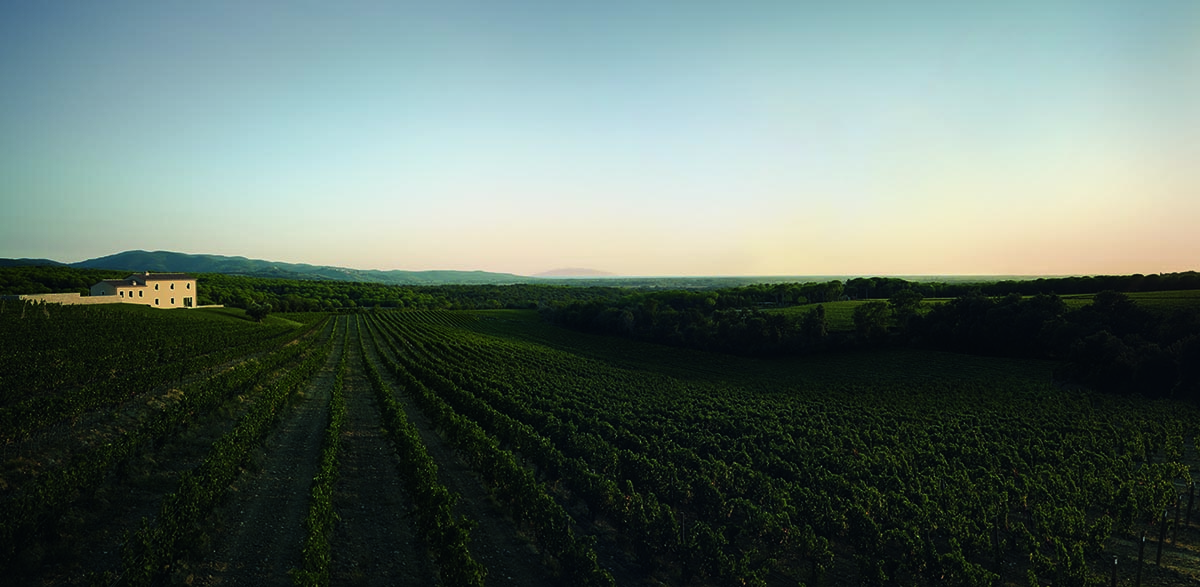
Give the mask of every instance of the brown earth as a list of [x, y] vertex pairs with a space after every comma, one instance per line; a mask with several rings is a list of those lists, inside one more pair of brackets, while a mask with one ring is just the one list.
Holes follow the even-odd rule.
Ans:
[[193, 585], [292, 585], [291, 571], [302, 566], [301, 554], [306, 532], [304, 524], [308, 509], [310, 487], [317, 470], [322, 441], [328, 422], [329, 399], [342, 349], [342, 335], [346, 327], [346, 319], [340, 316], [335, 327], [333, 348], [325, 365], [305, 387], [290, 413], [286, 414], [262, 448], [256, 450], [255, 462], [260, 463], [261, 470], [244, 472], [231, 489], [226, 504], [217, 510], [216, 519], [223, 521], [223, 527], [213, 535], [208, 551], [194, 557], [195, 563], [183, 565], [174, 578]]
[[[173, 580], [198, 585], [291, 585], [290, 570], [300, 567], [310, 485], [316, 466], [327, 419], [328, 397], [345, 327], [355, 329], [353, 318], [341, 317], [335, 335], [337, 342], [329, 362], [306, 388], [302, 399], [258, 453], [259, 470], [242, 475], [218, 516], [225, 526], [212, 536], [210, 549], [196, 556], [189, 569], [176, 574]], [[385, 374], [370, 343], [367, 358], [361, 355], [352, 329], [344, 391], [348, 406], [333, 504], [339, 518], [332, 539], [331, 583], [339, 585], [436, 585], [437, 571], [413, 527], [412, 503], [403, 488], [394, 446], [382, 431], [379, 408], [361, 362], [370, 359]], [[538, 551], [491, 499], [486, 488], [422, 414], [409, 403], [405, 409], [439, 467], [440, 481], [460, 497], [455, 512], [477, 522], [470, 547], [474, 557], [488, 569], [487, 585], [535, 586], [556, 584]]]
[[383, 432], [379, 406], [370, 383], [363, 372], [362, 357], [357, 345], [356, 328], [351, 333], [344, 389], [347, 408], [338, 460], [338, 478], [334, 489], [333, 504], [339, 517], [331, 541], [332, 550], [331, 583], [337, 585], [379, 586], [396, 585], [431, 585], [435, 583], [436, 571], [415, 531], [412, 513], [413, 504], [404, 490], [394, 446]]

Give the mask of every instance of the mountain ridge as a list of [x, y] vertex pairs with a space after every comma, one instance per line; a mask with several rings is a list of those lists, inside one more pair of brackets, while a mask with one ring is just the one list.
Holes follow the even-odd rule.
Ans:
[[0, 266], [6, 261], [17, 263], [36, 260], [40, 264], [55, 264], [87, 269], [107, 269], [137, 272], [147, 271], [158, 272], [214, 273], [270, 278], [378, 283], [392, 285], [498, 285], [526, 283], [537, 279], [513, 274], [478, 271], [442, 270], [413, 271], [399, 270], [364, 270], [343, 267], [269, 261], [244, 257], [159, 251], [132, 250], [72, 263], [61, 263], [47, 259], [28, 260], [24, 259], [0, 260]]

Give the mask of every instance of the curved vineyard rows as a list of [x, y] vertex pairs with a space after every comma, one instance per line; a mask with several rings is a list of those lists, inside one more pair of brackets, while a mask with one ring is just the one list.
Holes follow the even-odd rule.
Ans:
[[475, 421], [458, 413], [442, 396], [446, 390], [444, 383], [430, 377], [420, 378], [407, 368], [405, 340], [398, 338], [383, 324], [376, 321], [376, 341], [388, 346], [398, 360], [385, 355], [381, 356], [391, 373], [398, 378], [423, 412], [444, 432], [458, 453], [489, 485], [494, 496], [504, 504], [518, 522], [531, 530], [539, 547], [557, 561], [564, 584], [577, 585], [613, 585], [613, 579], [610, 573], [599, 566], [592, 540], [576, 535], [570, 515], [547, 493], [545, 486], [537, 481], [530, 471], [522, 466], [511, 451], [506, 450]]
[[[370, 567], [415, 581], [457, 586], [496, 584], [843, 585], [1026, 584], [1085, 585], [1106, 578], [1115, 555], [1128, 562], [1144, 534], [1150, 547], [1166, 546], [1159, 565], [1148, 552], [1147, 586], [1200, 582], [1200, 512], [1188, 498], [1196, 474], [1200, 412], [1186, 405], [1098, 395], [1050, 385], [1048, 363], [903, 350], [770, 361], [733, 358], [567, 332], [539, 322], [528, 312], [393, 311], [311, 316], [254, 324], [222, 312], [85, 311], [12, 305], [0, 312], [0, 325], [25, 334], [61, 372], [41, 375], [23, 359], [0, 364], [0, 417], [22, 421], [0, 429], [8, 457], [0, 481], [0, 572], [31, 583], [148, 585], [171, 581], [206, 583], [250, 579], [233, 573], [205, 578], [195, 572], [230, 560], [203, 560], [203, 540], [248, 539], [291, 553], [253, 577], [279, 584], [326, 585], [355, 577], [334, 567], [368, 560], [347, 550], [343, 513], [364, 529], [364, 512], [390, 509], [370, 558], [405, 558]], [[78, 533], [72, 539], [109, 556], [60, 571], [41, 566], [42, 545], [76, 533], [80, 512], [113, 496], [137, 493], [139, 526], [126, 533]], [[272, 512], [280, 491], [241, 491], [280, 459], [306, 464], [294, 476], [307, 490], [287, 495], [295, 533], [241, 528], [236, 511]], [[117, 322], [139, 323], [141, 337], [95, 363], [83, 357], [85, 327], [127, 332]], [[94, 519], [129, 527], [115, 506]], [[358, 495], [389, 496], [385, 505], [344, 501]], [[369, 439], [347, 437], [347, 427], [375, 434]], [[182, 343], [181, 326], [197, 338]]]
[[[942, 363], [956, 358], [933, 352], [923, 357], [934, 364], [909, 365], [900, 381], [838, 389], [780, 385], [778, 378], [732, 383], [724, 378], [680, 378], [633, 369], [520, 340], [465, 313], [425, 312], [373, 314], [374, 328], [397, 350], [396, 372], [407, 374], [434, 411], [446, 410], [447, 430], [463, 417], [529, 464], [543, 486], [558, 486], [557, 500], [579, 512], [569, 524], [573, 534], [599, 534], [598, 527], [615, 526], [626, 549], [645, 571], [670, 584], [800, 581], [993, 584], [997, 579], [1082, 584], [1097, 573], [1117, 538], [1131, 538], [1154, 524], [1188, 487], [1200, 420], [1194, 410], [1182, 406], [1102, 397], [1056, 389], [1030, 378], [1020, 383], [938, 377]], [[870, 371], [869, 355], [860, 366]]]

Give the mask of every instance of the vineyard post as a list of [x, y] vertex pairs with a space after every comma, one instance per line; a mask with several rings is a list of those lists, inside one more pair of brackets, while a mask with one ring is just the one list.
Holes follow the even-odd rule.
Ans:
[[992, 544], [994, 551], [994, 563], [996, 571], [999, 576], [1003, 571], [1003, 553], [1000, 540], [999, 531], [999, 526], [1000, 520], [999, 514], [992, 528]]
[[1138, 556], [1138, 563], [1135, 577], [1135, 587], [1140, 587], [1141, 583], [1142, 565], [1143, 567], [1144, 554], [1146, 535], [1145, 531], [1143, 531], [1139, 547]]
[[1182, 497], [1181, 495], [1176, 498], [1175, 508], [1176, 512], [1174, 522], [1171, 529], [1172, 537], [1171, 539], [1173, 544], [1178, 544], [1178, 527], [1180, 522], [1180, 518], [1182, 506]]
[[1185, 520], [1185, 526], [1190, 526], [1190, 520], [1194, 501], [1195, 487], [1195, 481], [1189, 481], [1189, 492], [1188, 501], [1187, 512]]
[[1168, 520], [1167, 515], [1167, 509], [1164, 508], [1161, 523], [1160, 534], [1158, 542], [1156, 558], [1156, 565], [1161, 566], [1161, 559], [1163, 544], [1166, 537], [1166, 528]]

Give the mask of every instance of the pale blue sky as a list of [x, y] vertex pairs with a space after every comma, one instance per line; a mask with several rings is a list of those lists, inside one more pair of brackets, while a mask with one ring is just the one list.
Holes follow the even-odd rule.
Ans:
[[0, 5], [0, 257], [47, 257], [69, 262], [131, 249], [171, 250], [378, 269], [479, 269], [529, 274], [558, 267], [592, 267], [622, 274], [982, 274], [1143, 273], [1200, 269], [1200, 2], [843, 2], [491, 2], [463, 3], [9, 2]]

